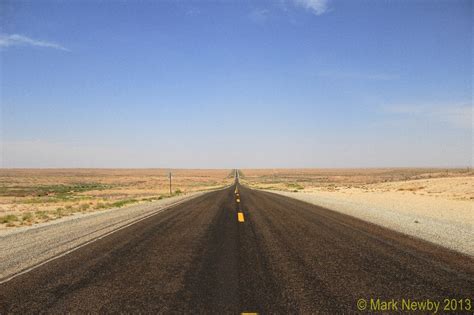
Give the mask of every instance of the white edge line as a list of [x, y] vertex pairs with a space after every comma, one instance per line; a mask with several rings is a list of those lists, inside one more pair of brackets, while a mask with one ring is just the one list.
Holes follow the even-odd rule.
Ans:
[[0, 284], [3, 284], [19, 276], [27, 273], [50, 262], [67, 255], [77, 250], [94, 242], [110, 235], [123, 229], [142, 221], [180, 204], [186, 202], [214, 191], [218, 191], [226, 189], [230, 187], [226, 186], [227, 187], [206, 192], [200, 195], [195, 196], [191, 196], [190, 198], [178, 201], [174, 203], [164, 207], [156, 211], [120, 227], [101, 235], [94, 238], [64, 252], [50, 258], [21, 271], [10, 276], [10, 277], [0, 280]]

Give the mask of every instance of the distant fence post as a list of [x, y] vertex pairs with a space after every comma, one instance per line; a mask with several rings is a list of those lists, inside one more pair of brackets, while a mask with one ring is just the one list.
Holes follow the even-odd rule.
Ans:
[[169, 175], [169, 193], [171, 197], [172, 194], [172, 174], [170, 170]]

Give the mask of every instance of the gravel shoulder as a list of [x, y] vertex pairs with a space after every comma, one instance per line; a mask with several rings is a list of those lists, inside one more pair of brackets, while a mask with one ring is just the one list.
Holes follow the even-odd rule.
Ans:
[[12, 276], [82, 245], [120, 228], [129, 225], [136, 221], [167, 209], [182, 202], [201, 196], [208, 192], [196, 192], [143, 204], [91, 213], [75, 215], [46, 223], [33, 226], [0, 231], [0, 282], [5, 280]]
[[474, 203], [470, 200], [450, 200], [426, 196], [404, 194], [395, 192], [359, 192], [337, 191], [289, 192], [270, 190], [266, 191], [296, 199], [349, 215], [411, 236], [417, 237], [442, 246], [474, 257]]

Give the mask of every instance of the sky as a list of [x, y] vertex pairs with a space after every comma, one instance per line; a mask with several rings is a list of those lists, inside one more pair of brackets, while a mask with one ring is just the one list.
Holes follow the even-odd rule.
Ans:
[[472, 71], [473, 5], [470, 0], [422, 1], [347, 0], [201, 1], [168, 0], [158, 1], [0, 1], [0, 167], [153, 167], [176, 168], [379, 167], [473, 167]]

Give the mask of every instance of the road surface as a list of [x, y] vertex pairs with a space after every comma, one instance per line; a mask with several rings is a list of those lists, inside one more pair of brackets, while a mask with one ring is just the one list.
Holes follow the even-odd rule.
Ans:
[[345, 215], [275, 194], [253, 190], [240, 186], [237, 198], [234, 186], [227, 189], [208, 193], [110, 235], [0, 285], [0, 313], [84, 312], [240, 313], [244, 312], [277, 313], [358, 312], [357, 303], [359, 299], [427, 299], [441, 301], [445, 298], [472, 298], [474, 287], [474, 264], [471, 258]]

